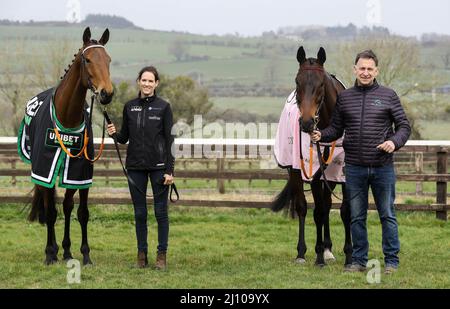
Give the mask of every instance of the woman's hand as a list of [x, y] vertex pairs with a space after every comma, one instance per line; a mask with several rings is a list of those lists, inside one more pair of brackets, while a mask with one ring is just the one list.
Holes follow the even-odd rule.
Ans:
[[108, 124], [107, 127], [107, 132], [109, 136], [111, 136], [116, 133], [116, 128], [115, 128], [114, 124], [110, 123], [112, 124]]
[[174, 183], [174, 178], [173, 176], [168, 174], [164, 174], [164, 185], [170, 185]]

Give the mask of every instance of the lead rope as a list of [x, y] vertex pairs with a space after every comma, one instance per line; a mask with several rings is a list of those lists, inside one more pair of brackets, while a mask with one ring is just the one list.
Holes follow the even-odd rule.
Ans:
[[[140, 189], [134, 181], [129, 175], [123, 163], [123, 161], [120, 152], [117, 140], [117, 133], [114, 133], [112, 136], [117, 154], [124, 174], [127, 179], [131, 185], [132, 185], [136, 188], [138, 192], [147, 197], [154, 198], [159, 196], [166, 192], [169, 188], [169, 186], [165, 186], [165, 188], [160, 192], [152, 196], [147, 194]], [[169, 198], [172, 203], [176, 203], [179, 199], [179, 194], [176, 186], [174, 182], [170, 185], [170, 189]], [[106, 110], [106, 108], [104, 108], [103, 112], [104, 118], [108, 124], [111, 124], [112, 122]], [[177, 199], [175, 201], [172, 197], [172, 193], [175, 192], [176, 196]]]

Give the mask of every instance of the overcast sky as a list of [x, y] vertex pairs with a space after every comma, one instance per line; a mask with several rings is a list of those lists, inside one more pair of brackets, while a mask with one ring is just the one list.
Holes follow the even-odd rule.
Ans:
[[143, 1], [134, 0], [0, 0], [0, 19], [20, 20], [21, 21], [66, 20], [68, 2], [79, 3], [82, 20], [87, 14], [98, 13], [123, 16], [138, 26], [148, 29], [184, 31], [201, 34], [217, 34], [238, 33], [245, 36], [258, 35], [264, 31], [277, 30], [280, 26], [323, 25], [329, 26], [346, 25], [351, 22], [359, 26], [367, 26], [374, 25], [388, 27], [393, 33], [417, 36], [430, 31], [450, 35], [450, 0], [428, 0], [424, 1], [408, 0], [264, 0], [150, 0]]

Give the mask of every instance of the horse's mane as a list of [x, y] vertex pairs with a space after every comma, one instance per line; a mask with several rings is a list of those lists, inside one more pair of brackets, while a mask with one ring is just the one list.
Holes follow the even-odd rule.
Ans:
[[83, 49], [83, 47], [89, 46], [92, 45], [99, 44], [97, 40], [91, 39], [89, 43], [85, 46], [81, 47], [75, 55], [74, 53], [74, 58], [73, 58], [71, 63], [68, 65], [67, 69], [63, 70], [65, 71], [64, 75], [60, 77], [60, 80], [63, 80], [65, 78], [71, 67], [75, 61], [75, 60]]

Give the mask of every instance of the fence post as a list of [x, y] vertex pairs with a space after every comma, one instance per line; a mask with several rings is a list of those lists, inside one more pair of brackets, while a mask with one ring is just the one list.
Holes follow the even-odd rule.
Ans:
[[222, 173], [224, 170], [225, 159], [222, 157], [218, 157], [217, 160], [217, 186], [219, 193], [224, 194], [225, 192], [225, 186], [224, 181], [223, 179], [219, 178]]
[[[14, 170], [16, 169], [16, 161], [15, 159], [11, 159], [11, 169]], [[11, 182], [12, 186], [14, 186], [15, 188], [17, 181], [16, 176], [12, 176]]]
[[[415, 159], [415, 172], [418, 174], [422, 174], [423, 172], [423, 152], [416, 152], [414, 153]], [[421, 182], [416, 182], [416, 196], [424, 195], [423, 194], [423, 183]]]
[[[436, 204], [442, 204], [447, 205], [447, 182], [443, 181], [438, 181], [436, 184]], [[437, 153], [437, 174], [447, 174], [447, 149], [442, 147]], [[442, 211], [436, 211], [436, 218], [442, 220], [447, 221], [447, 210]]]
[[[110, 165], [110, 161], [108, 160], [104, 160], [104, 165], [106, 170], [109, 170]], [[106, 185], [109, 185], [110, 181], [109, 183], [109, 176], [107, 176], [106, 175], [105, 180]]]
[[[184, 160], [183, 163], [183, 170], [186, 170], [186, 160]], [[183, 179], [183, 184], [186, 184], [187, 183], [187, 179], [185, 179], [187, 178]]]

